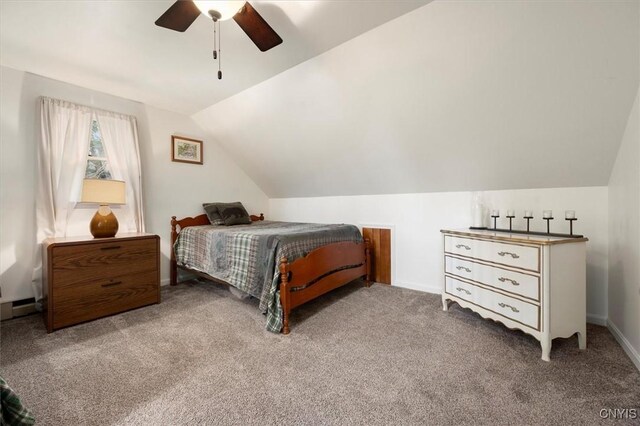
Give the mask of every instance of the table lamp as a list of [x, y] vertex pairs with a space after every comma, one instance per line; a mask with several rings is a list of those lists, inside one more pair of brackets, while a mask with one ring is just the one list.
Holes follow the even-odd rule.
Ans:
[[95, 179], [84, 179], [83, 184], [81, 202], [99, 204], [98, 210], [90, 222], [90, 232], [96, 238], [105, 238], [114, 237], [118, 230], [118, 220], [108, 205], [121, 205], [125, 204], [125, 182], [117, 180]]

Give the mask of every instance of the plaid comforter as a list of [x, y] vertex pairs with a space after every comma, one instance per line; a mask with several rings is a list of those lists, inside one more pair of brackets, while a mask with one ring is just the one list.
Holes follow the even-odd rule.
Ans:
[[278, 260], [285, 256], [291, 262], [324, 245], [345, 241], [362, 242], [362, 237], [358, 228], [352, 225], [334, 225], [262, 221], [248, 225], [224, 226], [194, 226], [183, 229], [178, 236], [174, 248], [177, 264], [199, 271], [226, 282], [260, 300], [260, 310], [267, 315], [267, 330], [280, 333], [282, 326], [282, 312], [278, 285], [279, 271], [276, 265]]
[[11, 388], [1, 376], [0, 378], [0, 425], [33, 425], [35, 421], [34, 417], [28, 409], [24, 407], [19, 397]]

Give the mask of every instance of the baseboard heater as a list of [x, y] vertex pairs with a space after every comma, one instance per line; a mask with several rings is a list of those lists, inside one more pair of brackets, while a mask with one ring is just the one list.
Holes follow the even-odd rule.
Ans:
[[16, 301], [1, 303], [0, 306], [0, 320], [2, 321], [10, 319], [35, 313], [37, 312], [35, 301], [35, 297]]

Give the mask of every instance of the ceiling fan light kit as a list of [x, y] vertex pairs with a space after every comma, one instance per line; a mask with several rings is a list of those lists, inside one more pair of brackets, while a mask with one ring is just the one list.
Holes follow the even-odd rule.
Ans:
[[222, 79], [220, 43], [220, 31], [219, 22], [233, 18], [241, 28], [260, 50], [264, 52], [282, 43], [282, 39], [280, 37], [253, 7], [249, 2], [235, 0], [221, 1], [177, 0], [155, 23], [155, 25], [176, 31], [183, 32], [202, 14], [209, 17], [214, 22], [214, 43], [213, 58], [219, 62], [218, 79]]
[[215, 21], [219, 20], [224, 21], [233, 18], [234, 15], [239, 12], [246, 2], [242, 0], [218, 1], [201, 1], [195, 0], [194, 2], [196, 6], [204, 16], [210, 16]]

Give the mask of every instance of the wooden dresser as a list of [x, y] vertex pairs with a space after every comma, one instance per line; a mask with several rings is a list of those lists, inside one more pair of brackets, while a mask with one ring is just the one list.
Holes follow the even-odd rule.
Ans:
[[43, 272], [44, 318], [48, 333], [64, 327], [95, 319], [147, 305], [160, 302], [159, 249], [159, 237], [155, 235], [134, 233], [130, 234], [120, 234], [113, 238], [95, 239], [91, 237], [71, 238], [50, 238], [43, 241]]
[[442, 230], [444, 242], [444, 286], [442, 294], [443, 310], [448, 310], [448, 301], [453, 301], [478, 313], [483, 317], [493, 319], [512, 329], [518, 329], [533, 336], [541, 342], [542, 360], [549, 361], [552, 338], [569, 337], [577, 332], [580, 349], [586, 349], [586, 242], [587, 238], [566, 238], [535, 236], [487, 231], [465, 231]]

